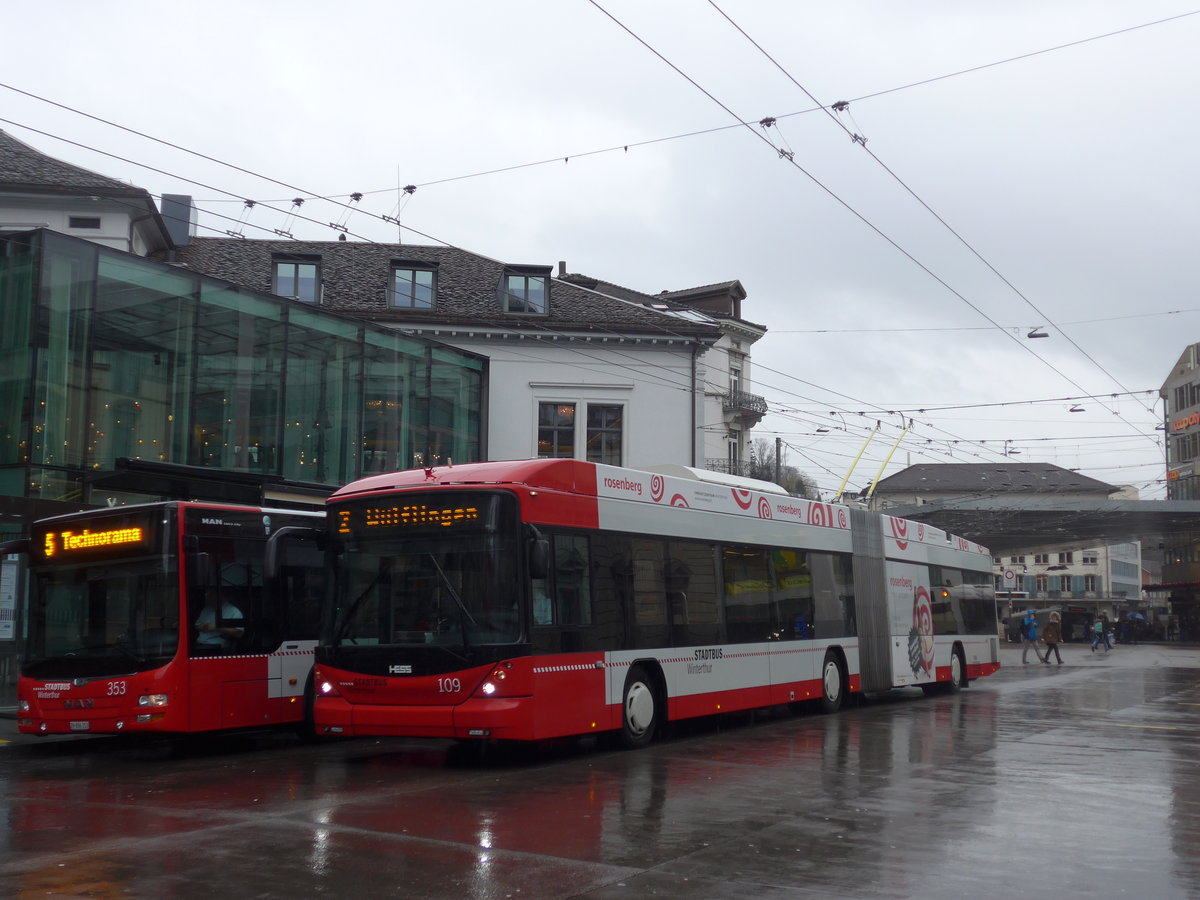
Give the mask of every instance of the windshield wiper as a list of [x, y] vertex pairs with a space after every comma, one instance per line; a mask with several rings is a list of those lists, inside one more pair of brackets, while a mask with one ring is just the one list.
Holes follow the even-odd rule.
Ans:
[[118, 642], [107, 646], [106, 645], [105, 649], [113, 648], [119, 651], [139, 665], [145, 662], [145, 657], [139, 655], [126, 646]]
[[437, 572], [445, 588], [460, 610], [460, 627], [464, 649], [471, 650], [471, 644], [469, 639], [467, 623], [477, 628], [477, 623], [467, 608], [465, 604], [433, 554], [426, 554]]
[[376, 575], [359, 596], [352, 601], [346, 608], [343, 614], [340, 626], [335, 630], [334, 639], [334, 646], [338, 645], [345, 636], [352, 623], [352, 617], [360, 605], [382, 580], [385, 574], [390, 574], [390, 566], [381, 566]]

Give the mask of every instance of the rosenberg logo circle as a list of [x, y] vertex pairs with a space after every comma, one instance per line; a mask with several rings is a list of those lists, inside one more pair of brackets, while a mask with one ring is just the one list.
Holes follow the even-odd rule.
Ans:
[[653, 475], [651, 479], [651, 497], [654, 502], [660, 502], [663, 498], [665, 494], [665, 481], [662, 475]]
[[760, 498], [758, 504], [758, 516], [762, 519], [772, 519], [773, 516], [770, 501], [765, 498]]

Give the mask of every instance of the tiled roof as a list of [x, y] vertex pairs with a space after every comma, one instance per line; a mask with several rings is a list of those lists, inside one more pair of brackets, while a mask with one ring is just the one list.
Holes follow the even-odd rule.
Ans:
[[[715, 322], [647, 306], [630, 291], [620, 294], [599, 283], [590, 288], [555, 278], [551, 284], [548, 314], [544, 315], [502, 313], [497, 290], [506, 264], [458, 248], [342, 241], [245, 240], [232, 238], [197, 238], [176, 251], [176, 261], [196, 271], [257, 290], [271, 292], [274, 257], [301, 254], [320, 258], [322, 288], [321, 307], [372, 320], [421, 327], [470, 325], [516, 331], [576, 330], [597, 333], [645, 334], [717, 340], [721, 333]], [[397, 309], [388, 305], [387, 286], [395, 259], [437, 266], [436, 309], [430, 310]]]
[[912, 466], [879, 481], [875, 493], [917, 494], [922, 492], [1001, 493], [1080, 493], [1106, 496], [1119, 488], [1068, 469], [1046, 463], [972, 463], [968, 464], [924, 464]]
[[42, 193], [73, 194], [84, 190], [104, 196], [132, 196], [149, 200], [149, 193], [143, 189], [53, 158], [38, 151], [4, 131], [0, 131], [0, 190]]

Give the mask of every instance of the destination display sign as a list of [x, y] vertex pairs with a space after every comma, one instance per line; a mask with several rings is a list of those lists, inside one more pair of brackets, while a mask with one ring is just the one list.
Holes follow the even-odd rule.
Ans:
[[496, 521], [495, 508], [504, 498], [496, 494], [441, 491], [414, 497], [392, 495], [375, 501], [356, 501], [337, 507], [333, 512], [337, 534], [345, 536], [378, 534], [399, 535], [403, 534], [424, 535], [464, 532], [478, 533], [492, 530]]
[[47, 562], [54, 562], [122, 555], [139, 555], [149, 551], [155, 544], [157, 533], [151, 516], [141, 514], [86, 518], [75, 518], [68, 521], [44, 524], [34, 535], [34, 547]]

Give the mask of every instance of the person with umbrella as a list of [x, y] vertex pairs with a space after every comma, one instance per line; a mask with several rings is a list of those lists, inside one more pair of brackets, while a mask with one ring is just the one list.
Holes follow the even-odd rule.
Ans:
[[1022, 664], [1027, 663], [1027, 651], [1032, 647], [1039, 662], [1045, 662], [1037, 647], [1038, 633], [1038, 623], [1035, 611], [1031, 607], [1022, 621]]
[[1057, 611], [1052, 611], [1049, 616], [1049, 620], [1043, 632], [1042, 639], [1046, 646], [1043, 662], [1050, 665], [1051, 651], [1057, 658], [1057, 664], [1062, 665], [1063, 661], [1058, 646], [1062, 639], [1061, 628], [1061, 614]]

